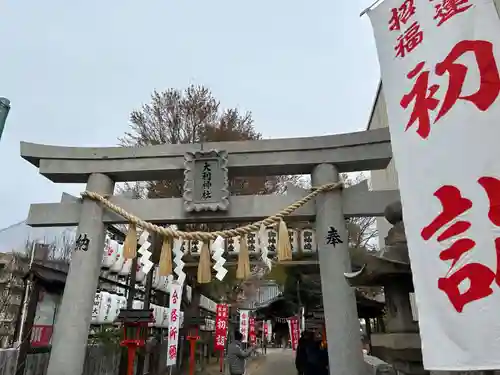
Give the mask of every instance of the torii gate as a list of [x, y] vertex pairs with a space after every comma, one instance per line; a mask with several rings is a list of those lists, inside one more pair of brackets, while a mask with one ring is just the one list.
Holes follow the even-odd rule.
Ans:
[[[179, 198], [136, 200], [112, 196], [115, 182], [180, 179], [186, 172], [192, 191], [203, 189], [194, 176], [197, 154], [221, 167], [216, 171], [231, 176], [261, 176], [311, 174], [313, 187], [340, 181], [338, 173], [385, 169], [392, 157], [388, 128], [368, 131], [317, 137], [178, 145], [164, 145], [136, 148], [116, 147], [100, 148], [61, 147], [21, 142], [21, 156], [38, 168], [41, 174], [56, 183], [87, 183], [86, 190], [109, 196], [110, 201], [147, 222], [169, 224], [222, 221], [227, 222], [244, 222], [257, 221], [270, 216], [302, 198], [297, 191], [283, 195], [225, 196], [223, 182], [216, 186], [215, 200], [208, 204], [201, 204], [196, 192], [189, 197]], [[356, 187], [320, 193], [316, 198], [287, 217], [288, 221], [306, 220], [315, 222], [321, 277], [331, 374], [340, 375], [363, 374], [365, 370], [362, 353], [354, 292], [345, 280], [344, 273], [351, 272], [345, 218], [360, 216], [382, 216], [386, 206], [399, 199], [399, 191], [371, 191]], [[86, 251], [74, 251], [52, 343], [52, 348], [47, 375], [82, 374], [92, 308], [100, 270], [107, 224], [128, 223], [124, 218], [105, 208], [98, 202], [85, 197], [81, 202], [38, 204], [31, 205], [27, 224], [34, 227], [59, 226], [78, 226], [78, 234], [86, 234], [90, 240]], [[335, 227], [343, 241], [332, 248], [325, 239], [330, 227]], [[214, 158], [205, 150], [222, 150], [223, 156]]]

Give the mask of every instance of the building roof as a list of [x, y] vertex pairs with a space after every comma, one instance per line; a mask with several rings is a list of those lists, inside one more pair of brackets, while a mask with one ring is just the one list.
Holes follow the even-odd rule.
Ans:
[[378, 85], [377, 88], [376, 94], [373, 101], [372, 107], [368, 121], [367, 125], [366, 130], [370, 130], [372, 122], [373, 117], [375, 112], [376, 105], [379, 98], [380, 94], [382, 90], [382, 81], [380, 80]]
[[0, 252], [9, 252], [13, 251], [20, 252], [24, 252], [28, 243], [35, 242], [53, 244], [58, 247], [63, 245], [64, 241], [73, 241], [76, 232], [76, 228], [70, 227], [47, 227], [33, 228], [27, 225], [26, 221], [22, 221], [0, 230]]

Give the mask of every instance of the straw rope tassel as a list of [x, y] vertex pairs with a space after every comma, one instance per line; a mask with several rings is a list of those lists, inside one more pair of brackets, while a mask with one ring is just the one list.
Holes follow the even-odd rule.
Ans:
[[127, 234], [124, 242], [124, 246], [123, 253], [124, 259], [133, 259], [136, 257], [137, 253], [137, 233], [136, 224], [132, 223], [129, 224], [129, 225]]
[[163, 243], [162, 245], [159, 266], [159, 276], [167, 276], [172, 274], [172, 254], [171, 239], [168, 237], [164, 237]]
[[245, 280], [250, 277], [251, 273], [250, 268], [250, 264], [248, 248], [247, 239], [246, 235], [240, 237], [240, 248], [239, 252], [238, 265], [236, 273], [236, 278], [238, 279]]
[[198, 268], [197, 277], [198, 283], [202, 284], [211, 283], [211, 265], [209, 247], [208, 243], [204, 242], [201, 248], [199, 263]]
[[284, 220], [280, 220], [278, 232], [278, 247], [277, 251], [278, 261], [284, 261], [292, 259], [292, 252], [290, 240], [288, 230]]

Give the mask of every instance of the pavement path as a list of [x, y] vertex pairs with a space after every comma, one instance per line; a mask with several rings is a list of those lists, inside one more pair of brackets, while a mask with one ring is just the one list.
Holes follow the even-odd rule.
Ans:
[[[271, 348], [267, 348], [267, 355], [260, 355], [249, 360], [247, 364], [247, 371], [245, 375], [292, 375], [296, 374], [296, 371], [294, 363], [295, 354], [291, 349]], [[196, 374], [211, 375], [221, 375], [218, 363], [213, 363], [213, 364], [205, 366], [202, 371]], [[226, 367], [224, 375], [228, 375], [228, 370]]]
[[265, 356], [263, 361], [259, 361], [259, 364], [253, 368], [249, 368], [246, 375], [288, 375], [288, 374], [292, 375], [296, 374], [295, 364], [294, 363], [295, 353], [291, 349], [271, 348], [267, 348], [267, 355]]

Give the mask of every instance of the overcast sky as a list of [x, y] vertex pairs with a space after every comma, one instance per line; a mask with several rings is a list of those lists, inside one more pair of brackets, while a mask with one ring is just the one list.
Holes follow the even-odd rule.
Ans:
[[26, 218], [30, 203], [59, 201], [62, 190], [77, 194], [84, 188], [80, 185], [56, 185], [40, 176], [37, 169], [19, 157], [19, 142], [23, 140], [40, 143], [77, 146], [115, 146], [118, 137], [127, 131], [129, 112], [147, 102], [153, 89], [184, 88], [191, 84], [207, 85], [224, 107], [237, 107], [243, 111], [252, 111], [257, 129], [268, 138], [322, 135], [355, 131], [365, 129], [379, 77], [379, 71], [372, 31], [367, 17], [359, 19], [359, 13], [371, 4], [373, 0], [317, 0], [255, 0], [251, 1], [221, 0], [104, 0], [71, 1], [63, 0], [3, 0], [0, 6], [1, 79], [0, 95], [11, 99], [12, 107], [0, 145], [1, 184], [0, 189], [0, 229]]

